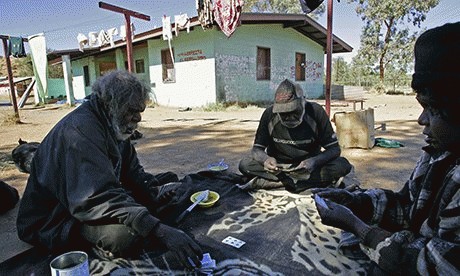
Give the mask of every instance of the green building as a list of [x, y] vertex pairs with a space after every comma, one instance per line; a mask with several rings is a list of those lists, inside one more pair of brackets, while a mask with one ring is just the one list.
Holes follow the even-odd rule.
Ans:
[[[326, 29], [305, 14], [294, 14], [242, 13], [241, 24], [231, 36], [227, 37], [216, 25], [208, 29], [203, 29], [196, 16], [190, 19], [190, 31], [182, 30], [176, 35], [173, 31], [173, 40], [164, 40], [162, 26], [133, 36], [133, 57], [135, 73], [151, 88], [152, 99], [159, 105], [177, 107], [195, 107], [218, 102], [228, 102], [261, 103], [272, 102], [275, 89], [281, 81], [287, 78], [301, 85], [308, 98], [317, 98], [323, 95], [324, 71], [324, 59], [326, 48]], [[118, 39], [113, 46], [107, 45], [94, 49], [59, 51], [52, 53], [53, 57], [67, 55], [71, 63], [73, 93], [76, 99], [82, 99], [91, 92], [91, 85], [98, 77], [111, 70], [122, 70], [127, 69], [126, 42]], [[333, 42], [333, 53], [351, 52], [353, 48], [335, 36]]]

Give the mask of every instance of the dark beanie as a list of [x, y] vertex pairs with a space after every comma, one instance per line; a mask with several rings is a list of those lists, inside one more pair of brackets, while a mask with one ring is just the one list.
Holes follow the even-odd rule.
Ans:
[[412, 87], [416, 90], [432, 84], [440, 84], [449, 85], [457, 83], [460, 84], [460, 22], [447, 24], [428, 30], [421, 35], [416, 41], [414, 50], [415, 60], [414, 72], [412, 82]]

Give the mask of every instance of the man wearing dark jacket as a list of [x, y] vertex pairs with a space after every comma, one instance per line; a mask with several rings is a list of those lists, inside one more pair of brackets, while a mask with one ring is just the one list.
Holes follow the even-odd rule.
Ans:
[[160, 194], [164, 184], [179, 180], [174, 173], [166, 173], [155, 176], [145, 172], [137, 157], [135, 149], [128, 138], [135, 130], [148, 101], [148, 88], [131, 73], [119, 71], [115, 71], [95, 81], [93, 92], [82, 105], [58, 122], [40, 144], [32, 163], [30, 176], [20, 205], [17, 223], [18, 232], [21, 239], [33, 245], [43, 245], [52, 250], [59, 250], [76, 247], [84, 240], [93, 244], [92, 250], [108, 258], [121, 257], [141, 247], [165, 246], [174, 253], [183, 265], [190, 267], [189, 257], [198, 267], [202, 256], [201, 248], [191, 238], [182, 231], [164, 224], [154, 216], [160, 200]]

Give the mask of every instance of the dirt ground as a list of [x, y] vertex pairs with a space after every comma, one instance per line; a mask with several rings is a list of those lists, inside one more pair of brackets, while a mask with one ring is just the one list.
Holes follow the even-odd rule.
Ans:
[[[146, 171], [154, 173], [169, 171], [177, 173], [180, 177], [206, 169], [208, 165], [222, 160], [229, 165], [229, 170], [238, 173], [238, 162], [251, 148], [260, 117], [264, 109], [256, 107], [241, 108], [231, 107], [224, 111], [214, 112], [206, 112], [193, 108], [189, 112], [177, 108], [155, 107], [145, 109], [139, 130], [144, 136], [134, 142], [140, 159]], [[346, 185], [357, 184], [364, 188], [380, 187], [397, 190], [402, 186], [409, 176], [420, 154], [420, 149], [423, 144], [422, 128], [416, 122], [421, 110], [413, 95], [384, 95], [368, 94], [363, 108], [373, 108], [376, 129], [384, 122], [387, 130], [375, 129], [375, 136], [399, 141], [405, 146], [401, 148], [387, 148], [375, 147], [371, 149], [349, 148], [342, 149], [342, 153], [354, 166], [354, 171], [345, 178]], [[51, 128], [64, 116], [75, 108], [61, 105], [47, 105], [39, 109], [30, 103], [19, 111], [21, 124], [11, 123], [12, 107], [0, 106], [0, 179], [18, 189], [21, 196], [24, 190], [28, 175], [17, 170], [11, 159], [11, 152], [18, 144], [18, 139], [40, 142]], [[17, 207], [0, 218], [0, 258], [1, 262], [31, 247], [17, 239], [15, 224]], [[354, 106], [336, 102], [332, 102], [331, 113], [352, 111]], [[324, 105], [324, 101], [317, 102]]]
[[[144, 113], [140, 128], [143, 138], [135, 141], [139, 156], [146, 170], [152, 173], [171, 171], [175, 172], [180, 176], [206, 169], [208, 165], [222, 160], [229, 165], [231, 171], [238, 172], [238, 162], [251, 148], [256, 130], [263, 108], [251, 107], [245, 108], [231, 107], [224, 111], [206, 112], [196, 109], [187, 112], [177, 108], [160, 107], [148, 108]], [[409, 175], [420, 153], [420, 148], [423, 144], [422, 128], [416, 122], [421, 110], [413, 95], [386, 95], [368, 94], [363, 108], [373, 108], [376, 129], [380, 126], [382, 122], [386, 122], [386, 130], [375, 129], [375, 136], [395, 140], [404, 144], [403, 148], [342, 149], [342, 155], [348, 158], [355, 168], [349, 181], [358, 181], [362, 187], [384, 187], [397, 190]], [[11, 152], [20, 138], [26, 141], [35, 141], [40, 142], [55, 123], [74, 108], [61, 105], [48, 105], [43, 108], [37, 108], [31, 104], [19, 111], [21, 124], [12, 124], [8, 118], [13, 114], [12, 107], [0, 107], [0, 179], [17, 188], [22, 195], [28, 174], [21, 173], [15, 168], [11, 160]], [[354, 110], [352, 104], [348, 105], [338, 102], [332, 102], [331, 113]], [[324, 105], [324, 100], [318, 102]]]

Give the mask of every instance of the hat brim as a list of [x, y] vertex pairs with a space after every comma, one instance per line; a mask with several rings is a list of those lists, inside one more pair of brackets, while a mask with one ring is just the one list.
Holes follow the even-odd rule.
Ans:
[[292, 112], [296, 110], [300, 107], [301, 107], [301, 101], [300, 99], [296, 99], [292, 101], [287, 103], [274, 103], [273, 108], [273, 112], [276, 113], [283, 113]]

